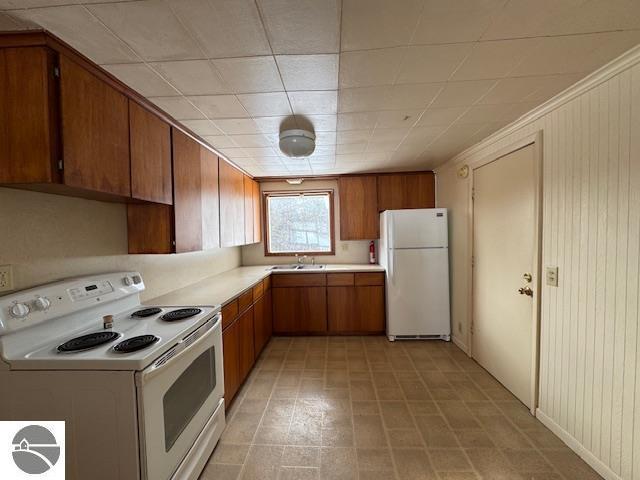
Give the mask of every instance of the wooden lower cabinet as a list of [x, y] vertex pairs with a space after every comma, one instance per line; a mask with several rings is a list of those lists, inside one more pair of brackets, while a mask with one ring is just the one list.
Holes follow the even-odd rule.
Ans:
[[295, 287], [273, 288], [273, 329], [275, 334], [318, 334], [327, 332], [327, 289], [323, 286], [315, 287]]
[[328, 324], [330, 333], [345, 334], [370, 334], [383, 333], [385, 329], [385, 291], [384, 286], [330, 286], [327, 290]]
[[239, 366], [240, 376], [243, 381], [246, 378], [253, 366], [255, 360], [254, 343], [254, 308], [252, 306], [241, 315], [236, 322], [239, 323], [239, 353], [240, 351], [239, 360], [240, 364]]
[[268, 290], [262, 297], [258, 299], [254, 305], [254, 356], [257, 358], [271, 337], [273, 332], [272, 315], [272, 305], [271, 290]]
[[224, 378], [224, 386], [225, 390], [224, 395], [226, 406], [228, 407], [235, 396], [241, 384], [240, 367], [240, 323], [236, 321], [223, 331], [222, 337], [223, 341], [223, 356]]

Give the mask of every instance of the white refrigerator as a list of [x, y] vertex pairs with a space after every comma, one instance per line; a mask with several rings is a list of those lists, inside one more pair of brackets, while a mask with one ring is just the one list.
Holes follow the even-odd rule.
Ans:
[[387, 210], [380, 214], [381, 223], [379, 248], [381, 265], [386, 268], [386, 303], [387, 335], [389, 340], [422, 338], [450, 340], [451, 329], [450, 321], [448, 235], [447, 209], [409, 209], [405, 210]]

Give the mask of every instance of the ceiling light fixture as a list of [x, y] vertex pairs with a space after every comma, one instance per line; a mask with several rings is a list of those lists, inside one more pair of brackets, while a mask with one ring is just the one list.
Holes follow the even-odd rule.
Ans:
[[284, 130], [280, 133], [279, 142], [280, 149], [286, 156], [295, 158], [300, 157], [306, 157], [312, 154], [315, 149], [315, 134], [309, 131], [301, 129]]
[[286, 182], [291, 185], [299, 185], [303, 183], [304, 179], [302, 178], [295, 178], [291, 179], [286, 179]]

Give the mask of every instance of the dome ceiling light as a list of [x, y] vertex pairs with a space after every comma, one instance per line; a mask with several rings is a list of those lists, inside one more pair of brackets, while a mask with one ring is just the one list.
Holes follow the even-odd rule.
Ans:
[[306, 157], [311, 155], [315, 149], [315, 134], [309, 131], [301, 129], [292, 129], [283, 131], [280, 134], [279, 146], [281, 151], [288, 157]]

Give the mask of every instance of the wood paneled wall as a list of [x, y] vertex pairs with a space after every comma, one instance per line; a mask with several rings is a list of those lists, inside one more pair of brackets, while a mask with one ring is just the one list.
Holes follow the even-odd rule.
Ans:
[[[583, 92], [507, 134], [500, 134], [488, 139], [437, 171], [439, 184], [438, 206], [451, 208], [452, 229], [451, 257], [468, 255], [468, 203], [466, 180], [456, 178], [457, 167], [484, 157], [538, 131], [543, 131], [543, 226], [542, 265], [559, 265], [559, 284], [557, 288], [544, 286], [542, 291], [539, 417], [557, 432], [607, 478], [640, 480], [640, 328], [639, 324], [640, 174], [640, 62], [639, 53], [636, 62]], [[458, 304], [459, 315], [454, 317], [454, 331], [460, 343], [468, 344], [466, 318], [469, 296], [467, 279], [470, 274], [470, 264], [453, 264], [452, 305]], [[465, 323], [458, 332], [457, 321]]]

